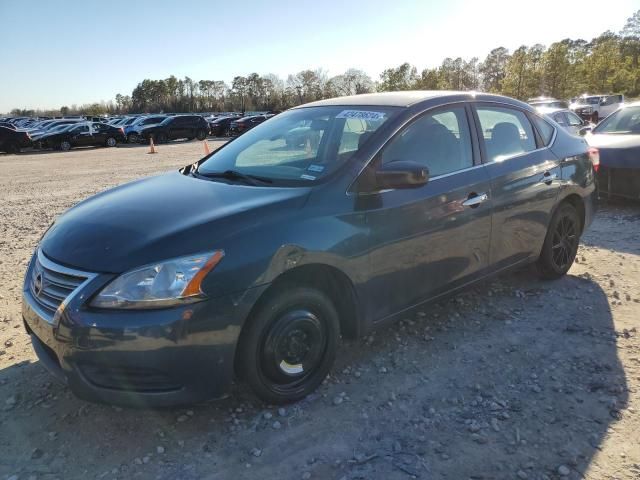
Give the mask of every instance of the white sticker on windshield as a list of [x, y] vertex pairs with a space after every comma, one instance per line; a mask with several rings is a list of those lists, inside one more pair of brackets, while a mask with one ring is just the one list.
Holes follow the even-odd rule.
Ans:
[[385, 113], [381, 112], [370, 111], [354, 110], [344, 110], [335, 117], [341, 119], [341, 118], [350, 119], [348, 118], [367, 120], [381, 120], [385, 118]]
[[316, 178], [315, 176], [304, 174], [303, 173], [300, 177], [301, 179], [308, 180], [315, 180]]

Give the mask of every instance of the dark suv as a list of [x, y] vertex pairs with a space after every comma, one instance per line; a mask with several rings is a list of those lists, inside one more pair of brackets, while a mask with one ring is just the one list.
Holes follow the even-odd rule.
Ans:
[[207, 136], [209, 129], [208, 123], [203, 117], [196, 115], [179, 115], [170, 117], [158, 124], [152, 125], [139, 131], [139, 140], [148, 142], [151, 137], [158, 143], [164, 143], [170, 140], [180, 139], [185, 138], [190, 140], [196, 138], [203, 141]]

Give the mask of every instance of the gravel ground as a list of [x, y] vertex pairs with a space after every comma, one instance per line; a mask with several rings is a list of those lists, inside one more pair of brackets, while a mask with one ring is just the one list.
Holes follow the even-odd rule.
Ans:
[[636, 329], [640, 316], [640, 205], [604, 204], [580, 248], [578, 260], [566, 278], [545, 284], [526, 271], [504, 276], [429, 308], [356, 342], [343, 342], [334, 371], [317, 393], [297, 404], [280, 409], [259, 403], [244, 386], [236, 386], [228, 398], [183, 409], [136, 410], [84, 403], [54, 381], [37, 362], [20, 321], [20, 295], [23, 273], [37, 240], [56, 215], [91, 194], [135, 178], [176, 168], [200, 158], [203, 145], [192, 142], [160, 146], [158, 155], [147, 155], [143, 146], [0, 157], [0, 479], [253, 479], [524, 479], [640, 479], [640, 338]]

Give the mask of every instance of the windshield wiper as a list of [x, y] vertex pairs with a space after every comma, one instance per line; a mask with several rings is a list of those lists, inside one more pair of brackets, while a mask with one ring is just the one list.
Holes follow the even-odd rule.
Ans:
[[197, 170], [191, 172], [196, 176], [208, 178], [221, 178], [231, 180], [240, 180], [251, 185], [266, 184], [270, 184], [274, 182], [269, 178], [246, 174], [240, 172], [235, 170], [228, 170], [221, 172], [208, 172], [204, 173]]

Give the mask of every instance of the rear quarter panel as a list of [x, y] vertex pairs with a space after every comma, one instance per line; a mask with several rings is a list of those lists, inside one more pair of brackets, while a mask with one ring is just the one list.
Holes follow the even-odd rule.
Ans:
[[592, 163], [588, 153], [588, 145], [585, 139], [570, 134], [563, 129], [559, 129], [556, 138], [551, 148], [561, 161], [561, 189], [559, 193], [557, 206], [571, 195], [577, 195], [582, 198], [584, 209], [584, 230], [590, 225], [596, 206], [596, 179]]

